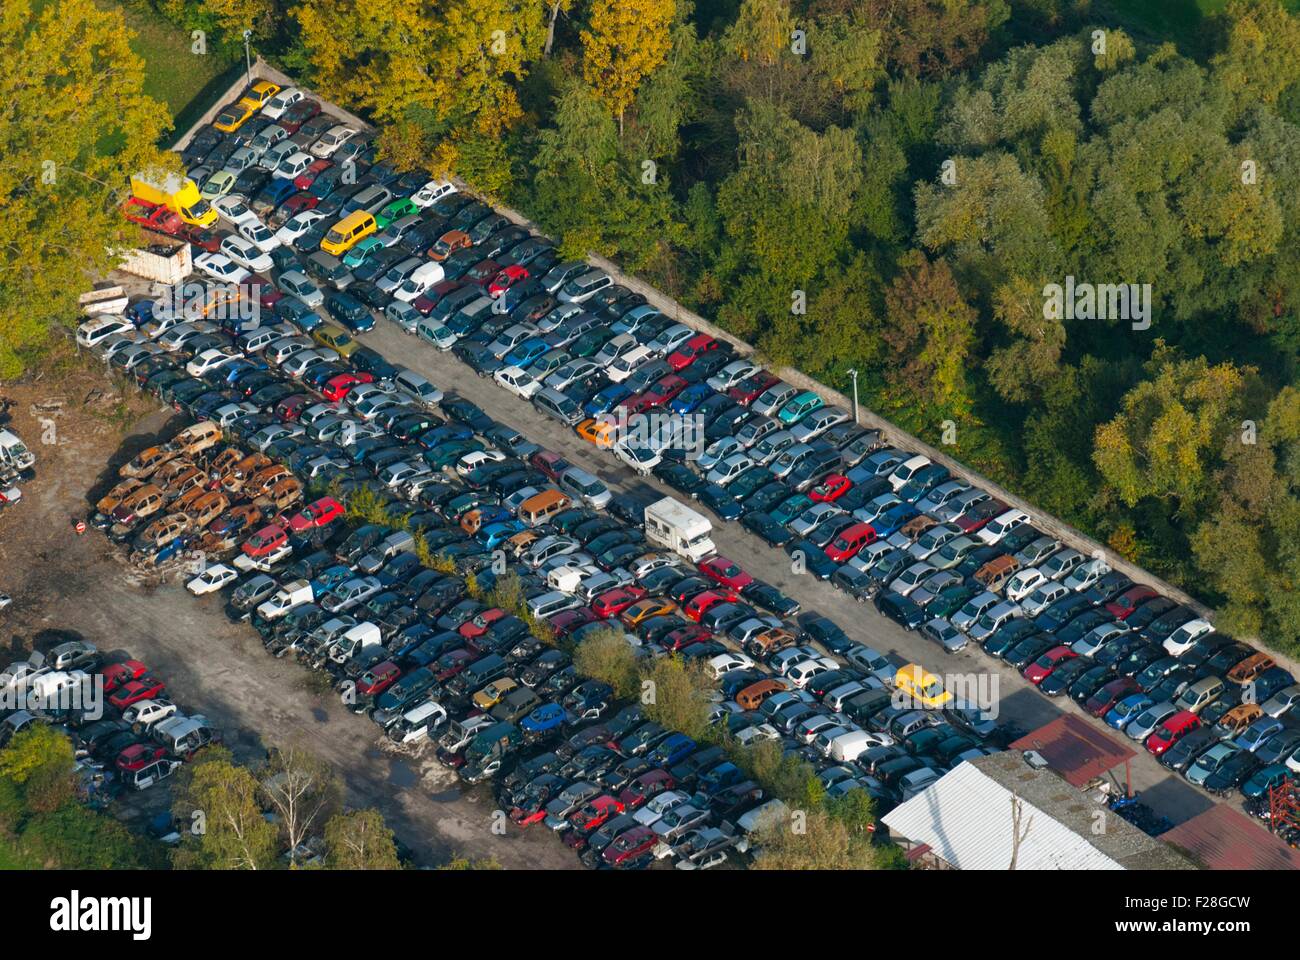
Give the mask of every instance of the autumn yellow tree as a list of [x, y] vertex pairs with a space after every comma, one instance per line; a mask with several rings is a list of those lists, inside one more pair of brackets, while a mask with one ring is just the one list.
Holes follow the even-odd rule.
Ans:
[[0, 103], [4, 103], [4, 120], [0, 124], [0, 323], [0, 381], [18, 377], [46, 343], [52, 327], [76, 322], [76, 297], [90, 286], [93, 271], [109, 269], [116, 261], [109, 250], [139, 239], [139, 233], [118, 211], [132, 173], [165, 162], [157, 144], [170, 125], [165, 107], [143, 94], [144, 66], [128, 44], [132, 38], [117, 7], [102, 8], [91, 0], [52, 0], [34, 14], [29, 0], [5, 0], [0, 18], [0, 50], [11, 67], [0, 76]]
[[382, 124], [406, 118], [412, 108], [430, 111], [446, 128], [449, 136], [496, 136], [522, 116], [515, 85], [527, 74], [527, 64], [540, 55], [546, 35], [545, 8], [534, 0], [450, 0], [435, 5], [417, 0], [378, 0], [361, 6], [352, 0], [306, 0], [292, 11], [301, 29], [301, 38], [316, 72], [318, 85], [323, 95], [372, 113]]
[[621, 133], [626, 109], [633, 101], [642, 80], [663, 64], [671, 45], [670, 28], [676, 12], [675, 0], [594, 0], [589, 14], [588, 27], [580, 33], [583, 46], [583, 76], [606, 106], [619, 120]]

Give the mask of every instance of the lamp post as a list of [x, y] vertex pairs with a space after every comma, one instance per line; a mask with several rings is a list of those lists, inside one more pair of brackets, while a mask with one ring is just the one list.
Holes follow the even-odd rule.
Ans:
[[855, 424], [859, 424], [858, 376], [858, 370], [855, 368], [851, 368], [846, 372], [853, 378], [853, 416]]
[[244, 43], [246, 58], [246, 75], [247, 83], [251, 86], [251, 64], [250, 41], [252, 33], [251, 29], [245, 29], [242, 34]]

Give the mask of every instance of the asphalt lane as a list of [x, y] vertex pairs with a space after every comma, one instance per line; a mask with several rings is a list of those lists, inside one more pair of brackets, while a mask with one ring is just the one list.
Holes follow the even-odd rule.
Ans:
[[[738, 522], [721, 522], [704, 507], [696, 506], [714, 522], [713, 538], [721, 554], [741, 564], [751, 575], [770, 583], [801, 603], [804, 612], [818, 612], [837, 622], [849, 636], [903, 663], [916, 662], [943, 676], [964, 676], [995, 694], [998, 718], [1028, 733], [1070, 710], [1093, 724], [1098, 723], [1070, 700], [1050, 699], [1037, 692], [1016, 670], [985, 655], [974, 643], [959, 653], [948, 653], [919, 634], [908, 631], [829, 584], [793, 570], [789, 556], [748, 533]], [[542, 415], [527, 401], [498, 386], [490, 377], [479, 377], [463, 363], [379, 316], [374, 330], [358, 337], [368, 346], [381, 352], [388, 360], [419, 372], [444, 391], [453, 391], [475, 403], [491, 417], [524, 433], [530, 440], [558, 453], [600, 477], [616, 493], [629, 494], [647, 504], [663, 496], [682, 497], [654, 477], [641, 477], [608, 452], [597, 448], [557, 421]], [[1143, 747], [1106, 728], [1106, 734], [1135, 747], [1137, 753], [1128, 766], [1131, 786], [1153, 810], [1178, 824], [1204, 811], [1216, 801], [1160, 765]], [[1113, 772], [1122, 786], [1126, 771], [1122, 765]]]

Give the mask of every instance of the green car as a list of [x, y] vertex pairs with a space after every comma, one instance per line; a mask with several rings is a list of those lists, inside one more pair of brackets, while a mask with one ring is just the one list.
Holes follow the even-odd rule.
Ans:
[[812, 505], [813, 501], [805, 494], [800, 493], [788, 498], [769, 512], [770, 516], [784, 527], [805, 510]]
[[373, 235], [364, 238], [347, 251], [342, 260], [343, 264], [351, 270], [362, 265], [370, 254], [376, 251], [384, 249], [384, 243], [377, 237]]
[[785, 404], [778, 413], [778, 419], [787, 426], [797, 423], [810, 413], [824, 405], [822, 398], [813, 391], [803, 391]]
[[445, 469], [466, 454], [484, 449], [484, 445], [476, 440], [462, 440], [445, 443], [425, 453], [424, 458], [426, 463], [436, 470]]
[[927, 618], [946, 618], [960, 609], [969, 600], [982, 591], [979, 586], [959, 585], [942, 590], [936, 598], [926, 606], [925, 610]]
[[411, 214], [417, 214], [420, 210], [411, 198], [400, 198], [392, 201], [381, 209], [376, 215], [377, 230], [382, 230], [394, 221]]

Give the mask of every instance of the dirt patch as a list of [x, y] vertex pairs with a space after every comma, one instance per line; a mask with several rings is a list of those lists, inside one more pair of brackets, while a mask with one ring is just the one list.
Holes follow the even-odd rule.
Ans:
[[[306, 689], [306, 668], [268, 656], [252, 628], [227, 620], [217, 597], [193, 598], [180, 585], [185, 570], [179, 564], [155, 571], [130, 566], [124, 550], [93, 529], [79, 536], [72, 525], [116, 479], [116, 467], [176, 428], [171, 411], [129, 389], [118, 394], [92, 365], [59, 380], [5, 386], [11, 426], [37, 454], [36, 478], [22, 484], [24, 500], [0, 514], [0, 591], [12, 595], [14, 603], [0, 614], [0, 635], [11, 657], [67, 639], [82, 638], [113, 654], [131, 653], [165, 678], [172, 696], [189, 712], [202, 712], [221, 727], [238, 760], [258, 762], [272, 745], [296, 743], [316, 752], [339, 771], [350, 806], [375, 806], [420, 863], [433, 865], [457, 856], [493, 858], [508, 868], [574, 869], [579, 865], [571, 853], [546, 832], [493, 834], [495, 803], [486, 788], [465, 791], [454, 774], [436, 762], [429, 747], [415, 750], [388, 745], [368, 719], [351, 714], [333, 697], [314, 696]], [[139, 822], [165, 807], [165, 793], [156, 790], [114, 802], [112, 813]]]

